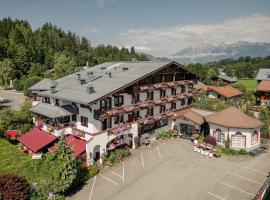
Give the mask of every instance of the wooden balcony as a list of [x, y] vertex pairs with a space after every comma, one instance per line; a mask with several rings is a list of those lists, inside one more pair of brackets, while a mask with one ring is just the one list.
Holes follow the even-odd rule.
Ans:
[[151, 84], [138, 86], [140, 92], [143, 92], [153, 90], [169, 88], [172, 88], [176, 86], [187, 85], [187, 84], [189, 85], [193, 85], [197, 83], [197, 80], [183, 80], [181, 81], [168, 82], [153, 84]]
[[[94, 118], [98, 120], [109, 118], [119, 114], [131, 113], [132, 112], [144, 109], [162, 105], [180, 100], [181, 100], [187, 97], [190, 98], [195, 96], [197, 94], [193, 93], [185, 93], [183, 94], [178, 94], [174, 96], [170, 96], [164, 97], [160, 99], [156, 100], [148, 100], [143, 102], [139, 102], [135, 104], [133, 104], [129, 106], [123, 106], [114, 108], [111, 110], [105, 112], [97, 111], [95, 112], [100, 113], [99, 115]], [[100, 118], [95, 118], [98, 117]]]

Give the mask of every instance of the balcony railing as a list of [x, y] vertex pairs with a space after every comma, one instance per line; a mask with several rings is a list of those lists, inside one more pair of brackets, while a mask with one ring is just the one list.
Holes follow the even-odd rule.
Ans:
[[139, 87], [139, 91], [143, 92], [146, 91], [160, 89], [167, 88], [171, 88], [176, 86], [187, 85], [185, 84], [193, 85], [197, 83], [197, 80], [183, 80], [181, 81], [167, 82], [154, 84], [150, 84], [146, 85], [138, 86]]
[[94, 118], [97, 120], [103, 119], [107, 118], [112, 117], [119, 114], [129, 113], [135, 111], [152, 107], [166, 104], [167, 103], [175, 102], [175, 101], [183, 99], [187, 97], [190, 98], [195, 96], [195, 94], [193, 93], [187, 93], [183, 94], [178, 94], [174, 96], [170, 96], [164, 97], [160, 99], [156, 100], [147, 100], [143, 102], [139, 102], [135, 104], [133, 104], [129, 106], [122, 106], [114, 108], [111, 110], [102, 112], [101, 110], [94, 110]]

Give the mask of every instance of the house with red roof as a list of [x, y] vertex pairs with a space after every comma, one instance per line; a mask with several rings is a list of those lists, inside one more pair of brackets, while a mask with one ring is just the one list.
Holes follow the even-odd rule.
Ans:
[[243, 93], [237, 89], [227, 85], [228, 86], [206, 86], [204, 90], [205, 91], [205, 95], [210, 98], [216, 98], [218, 99], [228, 101], [226, 100], [234, 101], [238, 101], [240, 100]]

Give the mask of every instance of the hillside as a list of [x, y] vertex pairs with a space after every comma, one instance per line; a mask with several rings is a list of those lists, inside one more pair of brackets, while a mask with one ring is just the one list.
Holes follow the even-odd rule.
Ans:
[[82, 67], [85, 66], [88, 60], [90, 66], [109, 61], [128, 61], [133, 59], [140, 60], [148, 60], [146, 56], [136, 53], [133, 47], [130, 50], [126, 48], [120, 48], [109, 45], [100, 45], [96, 47], [92, 47], [90, 42], [87, 38], [79, 36], [69, 31], [67, 32], [56, 26], [49, 23], [44, 24], [44, 25], [36, 30], [33, 30], [28, 22], [24, 20], [13, 20], [9, 18], [0, 19], [0, 86], [8, 87], [10, 80], [24, 80], [30, 77], [38, 77], [42, 78], [45, 74], [53, 78], [58, 78], [77, 71]]

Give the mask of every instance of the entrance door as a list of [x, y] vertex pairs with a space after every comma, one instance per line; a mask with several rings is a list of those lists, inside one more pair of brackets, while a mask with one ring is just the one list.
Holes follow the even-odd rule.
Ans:
[[134, 115], [132, 114], [128, 114], [128, 122], [133, 122], [134, 120]]

